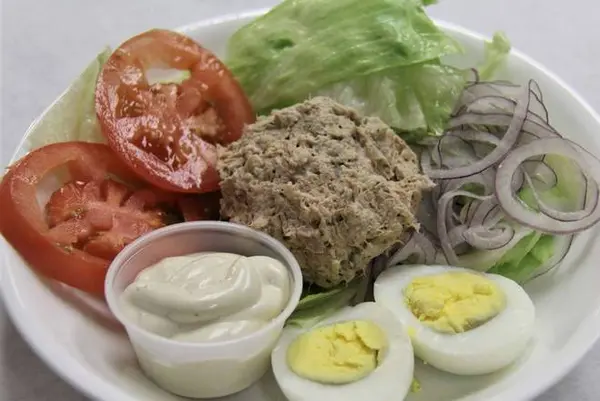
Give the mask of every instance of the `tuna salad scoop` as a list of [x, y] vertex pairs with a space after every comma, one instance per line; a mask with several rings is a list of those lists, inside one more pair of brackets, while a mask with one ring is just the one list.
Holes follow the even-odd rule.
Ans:
[[406, 143], [378, 118], [361, 117], [353, 110], [324, 97], [316, 97], [303, 103], [277, 111], [247, 127], [244, 134], [238, 141], [219, 149], [217, 166], [221, 177], [221, 215], [233, 221], [267, 233], [283, 242], [299, 260], [306, 281], [327, 289], [345, 282], [363, 274], [371, 260], [402, 240], [406, 231], [417, 226], [415, 215], [423, 190], [432, 187], [432, 182], [420, 173], [416, 156]]

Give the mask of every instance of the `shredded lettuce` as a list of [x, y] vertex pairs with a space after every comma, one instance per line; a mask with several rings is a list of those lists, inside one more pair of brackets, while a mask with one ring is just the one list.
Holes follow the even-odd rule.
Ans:
[[334, 298], [339, 294], [347, 289], [345, 286], [338, 286], [338, 287], [325, 291], [321, 291], [313, 293], [307, 292], [302, 296], [295, 310], [296, 311], [305, 309], [309, 309], [320, 305]]
[[[406, 140], [417, 141], [426, 135], [437, 135], [442, 132], [467, 80], [467, 72], [442, 63], [443, 56], [462, 52], [461, 46], [437, 27], [426, 15], [423, 8], [436, 2], [431, 0], [286, 0], [266, 14], [238, 30], [229, 41], [227, 51], [227, 64], [242, 85], [256, 110], [261, 114], [299, 102], [311, 96], [325, 95], [356, 109], [363, 114], [380, 117]], [[504, 34], [499, 32], [485, 45], [484, 59], [479, 67], [481, 78], [490, 79], [501, 66], [510, 50], [510, 43]]]
[[503, 66], [511, 49], [511, 45], [506, 35], [502, 32], [496, 32], [493, 36], [492, 40], [485, 43], [484, 48], [484, 59], [481, 65], [477, 67], [479, 74], [481, 80], [491, 80], [499, 69]]
[[30, 149], [38, 148], [52, 143], [70, 141], [104, 142], [96, 116], [94, 98], [96, 82], [102, 67], [112, 52], [110, 48], [106, 48], [91, 62], [77, 79], [70, 85], [66, 91], [38, 122], [28, 139]]
[[347, 286], [339, 286], [330, 290], [314, 293], [305, 294], [301, 299], [297, 307], [285, 324], [304, 328], [313, 326], [322, 320], [349, 304], [357, 292], [359, 282], [355, 281]]
[[[408, 66], [392, 69], [359, 78], [353, 81], [338, 83], [318, 93], [320, 95], [329, 96], [356, 109], [363, 114], [379, 117], [393, 128], [407, 141], [414, 142], [428, 135], [438, 135], [442, 133], [458, 99], [463, 91], [468, 77], [467, 71], [443, 64], [439, 59]], [[496, 32], [492, 40], [485, 43], [483, 60], [477, 68], [481, 80], [491, 80], [504, 63], [511, 48], [510, 42], [502, 32]]]
[[[533, 232], [518, 242], [516, 246], [507, 251], [499, 261], [491, 268], [490, 272], [500, 274], [519, 282], [523, 282], [534, 276], [539, 269], [543, 269], [553, 257], [560, 246], [556, 236]], [[577, 164], [568, 158], [558, 155], [547, 155], [544, 159], [545, 164], [553, 170], [556, 176], [556, 183], [553, 187], [541, 190], [537, 188], [537, 194], [542, 201], [549, 206], [561, 210], [577, 210], [582, 205], [577, 205], [581, 200], [578, 195], [582, 193], [583, 181], [575, 178], [581, 175]], [[524, 187], [518, 195], [525, 205], [537, 211], [537, 203], [531, 187]]]
[[[400, 111], [391, 114], [399, 129], [419, 127], [435, 112], [429, 108], [404, 123], [402, 118], [409, 114], [412, 108], [429, 101], [435, 101], [435, 95], [440, 91], [423, 96], [424, 89], [436, 88], [437, 79], [431, 82], [432, 74], [445, 74], [449, 71], [438, 63], [440, 57], [462, 51], [460, 46], [436, 26], [426, 15], [421, 1], [411, 0], [286, 0], [266, 14], [237, 31], [229, 41], [227, 51], [227, 64], [241, 84], [256, 110], [263, 112], [295, 103], [340, 83], [345, 83], [371, 102], [383, 84], [385, 98], [400, 105]], [[385, 100], [381, 100], [377, 105], [387, 107]], [[412, 96], [414, 101], [409, 102], [403, 98]]]
[[[512, 241], [514, 246], [485, 251], [477, 250], [460, 256], [460, 266], [498, 274], [522, 283], [534, 276], [539, 270], [544, 268], [554, 257], [554, 253], [561, 247], [555, 236], [535, 231], [526, 227], [515, 226], [515, 234]], [[576, 163], [565, 157], [558, 155], [546, 155], [543, 162], [553, 170], [556, 176], [556, 184], [550, 188], [536, 189], [537, 194], [542, 201], [549, 206], [561, 210], [576, 210], [580, 207], [578, 195], [582, 192], [582, 181], [574, 178], [581, 175]], [[519, 197], [524, 205], [534, 210], [538, 210], [537, 204], [532, 187], [527, 186], [519, 191]]]
[[535, 232], [530, 234], [517, 243], [517, 245], [504, 254], [502, 258], [489, 271], [489, 273], [496, 273], [511, 279], [517, 282], [523, 282], [532, 277], [537, 269], [544, 265], [553, 257], [555, 249], [555, 236], [543, 234], [539, 232]]
[[465, 82], [464, 71], [435, 61], [422, 63], [395, 69], [357, 79], [352, 82], [345, 82], [337, 84], [319, 93], [333, 98], [344, 104], [349, 105], [365, 115], [377, 116], [402, 134], [422, 131], [418, 136], [429, 134], [438, 134], [443, 131], [456, 102], [463, 90]]
[[515, 227], [516, 231], [512, 240], [512, 246], [491, 250], [475, 250], [459, 257], [459, 265], [468, 268], [475, 270], [498, 274], [514, 280], [518, 282], [523, 282], [533, 276], [537, 270], [548, 263], [554, 255], [555, 247], [555, 236], [544, 234], [525, 227]]
[[[515, 227], [515, 232], [512, 241], [505, 247], [489, 250], [475, 250], [459, 256], [459, 266], [471, 269], [485, 272], [491, 269], [500, 262], [505, 255], [511, 252], [514, 247], [518, 246], [519, 242], [525, 239], [535, 231], [525, 227]], [[511, 256], [507, 256], [508, 259]]]
[[[582, 201], [581, 197], [585, 191], [585, 178], [582, 176], [580, 168], [576, 161], [564, 156], [559, 155], [549, 154], [544, 157], [544, 163], [554, 171], [556, 178], [556, 185], [548, 190], [542, 191], [538, 191], [540, 198], [547, 204], [561, 209], [567, 211], [573, 211], [578, 210], [583, 206], [579, 203]], [[530, 204], [534, 204], [532, 200]]]

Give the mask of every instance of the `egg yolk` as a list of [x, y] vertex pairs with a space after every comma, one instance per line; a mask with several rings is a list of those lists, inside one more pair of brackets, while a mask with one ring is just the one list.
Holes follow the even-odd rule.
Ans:
[[437, 332], [451, 334], [461, 333], [477, 327], [492, 319], [502, 311], [506, 305], [505, 295], [495, 283], [482, 275], [465, 272], [451, 272], [414, 278], [404, 291], [405, 303], [416, 318]]
[[290, 369], [299, 376], [312, 381], [328, 384], [343, 384], [353, 382], [368, 376], [381, 362], [384, 350], [388, 344], [386, 336], [380, 327], [369, 321], [348, 321], [318, 328], [300, 335], [291, 343], [287, 351], [287, 362]]

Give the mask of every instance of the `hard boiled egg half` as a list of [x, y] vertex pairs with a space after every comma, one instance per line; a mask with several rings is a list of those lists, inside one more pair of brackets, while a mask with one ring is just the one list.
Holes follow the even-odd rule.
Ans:
[[371, 302], [343, 309], [308, 330], [291, 327], [286, 327], [271, 356], [274, 375], [285, 396], [291, 401], [365, 400], [374, 401], [402, 400], [410, 388], [413, 377], [414, 357], [410, 339], [401, 323], [385, 308], [375, 303]]
[[446, 266], [403, 265], [393, 267], [381, 273], [374, 284], [374, 296], [376, 301], [394, 313], [407, 329], [413, 344], [415, 355], [427, 363], [441, 370], [460, 375], [487, 374], [510, 365], [523, 353], [533, 335], [535, 315], [535, 308], [529, 296], [516, 282], [498, 275], [481, 273], [466, 269]]

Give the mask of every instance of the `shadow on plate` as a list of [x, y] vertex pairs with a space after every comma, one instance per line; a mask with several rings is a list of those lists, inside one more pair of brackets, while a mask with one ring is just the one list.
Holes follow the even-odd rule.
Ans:
[[82, 292], [78, 290], [56, 281], [44, 279], [45, 284], [48, 286], [51, 292], [74, 309], [78, 310], [84, 317], [109, 330], [115, 332], [125, 334], [125, 329], [117, 319], [113, 316], [104, 300], [99, 299]]
[[40, 401], [62, 399], [72, 401], [86, 401], [89, 399], [83, 396], [48, 369], [40, 359], [36, 356], [28, 345], [22, 338], [12, 323], [8, 318], [0, 302], [0, 316], [4, 317], [0, 322], [0, 400], [28, 400], [32, 399]]

